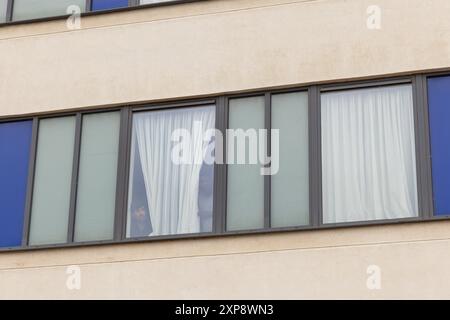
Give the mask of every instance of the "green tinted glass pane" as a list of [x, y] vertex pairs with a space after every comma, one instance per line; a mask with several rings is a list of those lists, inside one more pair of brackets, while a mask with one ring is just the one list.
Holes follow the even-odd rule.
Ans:
[[63, 117], [61, 118], [45, 119], [40, 121], [39, 126], [35, 173], [30, 231], [30, 237], [29, 241], [31, 245], [63, 243], [67, 241], [68, 220], [70, 203], [71, 182], [72, 174], [75, 131], [75, 117]]
[[[261, 164], [250, 164], [250, 140], [257, 141], [258, 130], [264, 128], [264, 97], [255, 97], [230, 100], [229, 109], [229, 129], [242, 129], [247, 136], [247, 141], [245, 150], [238, 148], [237, 138], [229, 136], [227, 140], [228, 183], [227, 188], [227, 230], [245, 230], [262, 228], [264, 224], [264, 177], [261, 173]], [[245, 155], [245, 164], [238, 164], [239, 152], [241, 156]], [[239, 136], [238, 130], [233, 131]], [[234, 156], [231, 156], [231, 151], [234, 151]], [[253, 153], [252, 156], [258, 156]]]
[[120, 124], [120, 112], [109, 112], [83, 116], [83, 118], [77, 196], [75, 235], [75, 241], [83, 241], [106, 240], [113, 238], [115, 206], [117, 168]]
[[272, 139], [272, 160], [275, 156], [275, 152], [279, 154], [279, 160], [278, 173], [271, 175], [271, 227], [284, 227], [305, 225], [309, 223], [309, 181], [308, 166], [309, 162], [308, 157], [308, 95], [305, 91], [296, 93], [278, 94], [272, 96], [272, 129], [278, 129], [279, 133], [278, 148], [279, 152], [276, 152], [275, 139]]
[[2, 23], [6, 22], [7, 3], [9, 1], [5, 0], [0, 0], [0, 23]]
[[[68, 8], [71, 6], [75, 6], [79, 7], [81, 13], [85, 11], [86, 0], [15, 0], [13, 10], [13, 19], [14, 21], [40, 18], [54, 16], [64, 15], [68, 14]], [[74, 12], [72, 9], [69, 13]]]

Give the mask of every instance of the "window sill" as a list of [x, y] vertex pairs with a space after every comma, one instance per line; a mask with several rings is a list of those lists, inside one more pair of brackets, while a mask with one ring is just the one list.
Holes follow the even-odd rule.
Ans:
[[417, 224], [431, 222], [446, 221], [450, 221], [450, 215], [446, 216], [440, 216], [429, 218], [425, 218], [421, 217], [391, 220], [383, 220], [363, 222], [356, 222], [333, 224], [329, 224], [318, 226], [309, 226], [290, 227], [266, 229], [233, 231], [222, 233], [185, 234], [177, 235], [168, 235], [153, 237], [138, 238], [118, 240], [112, 240], [85, 242], [70, 243], [47, 245], [40, 245], [21, 247], [10, 247], [0, 248], [0, 253], [25, 252], [29, 251], [78, 248], [83, 247], [88, 247], [112, 245], [127, 244], [149, 243], [167, 241], [196, 240], [211, 238], [253, 236], [275, 234], [313, 231], [328, 230], [351, 229], [373, 227], [390, 226], [410, 224]]

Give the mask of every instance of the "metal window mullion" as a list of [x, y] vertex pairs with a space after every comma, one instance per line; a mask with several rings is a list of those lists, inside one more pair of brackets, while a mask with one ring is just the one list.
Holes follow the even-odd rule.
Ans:
[[13, 14], [14, 0], [9, 0], [7, 4], [6, 21], [6, 22], [10, 22], [13, 21]]
[[311, 86], [308, 91], [308, 113], [309, 121], [308, 126], [309, 138], [308, 136], [309, 144], [309, 191], [310, 225], [317, 227], [321, 225], [323, 220], [322, 215], [322, 181], [321, 174], [322, 170], [321, 165], [321, 135], [320, 100], [320, 91], [318, 86]]
[[74, 242], [75, 222], [77, 194], [79, 169], [80, 155], [82, 127], [82, 114], [78, 113], [76, 116], [75, 139], [74, 146], [74, 152], [72, 170], [72, 174], [71, 189], [70, 198], [69, 217], [68, 226], [67, 243], [71, 243]]
[[119, 139], [118, 162], [117, 172], [116, 189], [115, 217], [114, 222], [114, 240], [118, 241], [124, 239], [125, 236], [126, 224], [128, 184], [127, 183], [129, 176], [128, 164], [130, 157], [129, 139], [131, 110], [127, 107], [121, 109], [120, 132]]
[[[272, 175], [268, 174], [264, 176], [264, 229], [271, 229], [271, 176]], [[272, 112], [271, 93], [265, 93], [265, 128], [267, 133], [266, 140], [266, 147], [267, 149], [265, 153], [271, 158], [271, 134]], [[267, 169], [272, 164], [267, 164], [269, 165], [265, 165]]]
[[125, 167], [124, 168], [125, 172], [124, 179], [125, 177], [124, 184], [124, 193], [123, 195], [124, 199], [122, 212], [121, 231], [120, 229], [122, 239], [126, 239], [127, 222], [129, 189], [130, 170], [132, 137], [133, 135], [133, 109], [130, 107], [128, 107], [128, 113], [126, 121], [126, 127], [127, 129], [125, 133], [126, 135], [125, 139], [127, 144], [125, 153], [126, 155]]
[[[223, 138], [222, 153], [222, 163], [215, 162], [214, 167], [214, 188], [213, 211], [213, 232], [217, 234], [225, 233], [226, 229], [226, 213], [227, 191], [227, 177], [226, 154], [226, 131], [228, 124], [228, 110], [226, 98], [222, 96], [216, 100], [216, 129], [221, 132]], [[216, 153], [219, 146], [216, 139]]]
[[129, 5], [130, 7], [137, 6], [141, 3], [140, 2], [139, 0], [129, 0]]
[[224, 123], [223, 127], [224, 131], [223, 138], [223, 155], [224, 163], [222, 166], [222, 171], [224, 182], [224, 187], [223, 198], [224, 198], [222, 210], [223, 213], [221, 218], [222, 220], [222, 232], [227, 232], [227, 218], [228, 210], [227, 212], [228, 200], [228, 154], [227, 156], [228, 150], [228, 139], [227, 130], [229, 129], [230, 109], [230, 104], [229, 106], [230, 101], [228, 97], [223, 98], [224, 104]]
[[426, 196], [427, 209], [428, 217], [430, 218], [434, 217], [434, 195], [433, 191], [432, 168], [431, 137], [430, 130], [429, 114], [428, 93], [428, 81], [425, 75], [421, 76], [422, 82], [422, 105], [423, 119], [422, 117], [423, 125], [423, 153], [424, 157], [423, 164], [423, 173], [426, 185], [425, 185], [427, 193]]
[[92, 10], [92, 0], [86, 0], [86, 5], [85, 12], [91, 12]]
[[412, 82], [413, 94], [414, 121], [416, 153], [417, 187], [419, 216], [424, 219], [433, 217], [433, 201], [431, 163], [430, 140], [428, 117], [429, 119], [428, 110], [426, 77], [421, 75], [415, 75]]
[[25, 204], [24, 217], [23, 231], [22, 238], [22, 247], [26, 247], [28, 244], [30, 229], [32, 202], [34, 186], [35, 169], [37, 148], [38, 134], [39, 121], [37, 117], [33, 118], [32, 131], [28, 171], [27, 188]]

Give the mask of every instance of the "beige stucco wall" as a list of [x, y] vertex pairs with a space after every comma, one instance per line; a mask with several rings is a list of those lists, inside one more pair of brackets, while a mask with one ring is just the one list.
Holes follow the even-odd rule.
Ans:
[[400, 73], [415, 70], [450, 67], [450, 21], [448, 17], [450, 2], [446, 0], [376, 0], [382, 11], [382, 30], [369, 30], [366, 25], [366, 10], [373, 0], [207, 0], [195, 3], [83, 18], [81, 30], [67, 31], [65, 20], [0, 28], [0, 115], [21, 114], [33, 112], [207, 95], [260, 88], [294, 85], [312, 82]]
[[[191, 240], [181, 240], [119, 245], [9, 253], [0, 255], [0, 298], [72, 298], [197, 299], [201, 298], [220, 299], [254, 299], [353, 298], [359, 299], [372, 298], [450, 298], [450, 221], [303, 232], [281, 233], [265, 235], [222, 237]], [[66, 285], [68, 278], [67, 267], [77, 265], [81, 273], [81, 290], [69, 290]], [[380, 267], [381, 290], [369, 290], [366, 284], [368, 278], [367, 269], [373, 265]]]
[[[209, 0], [203, 2], [82, 18], [82, 30], [68, 31], [64, 20], [0, 27], [0, 116], [25, 114], [79, 108], [210, 95], [271, 87], [279, 87], [326, 81], [360, 78], [450, 67], [450, 2], [446, 0], [375, 0], [382, 10], [382, 30], [369, 30], [366, 26], [366, 10], [373, 0]], [[25, 252], [0, 253], [0, 298], [450, 298], [450, 222], [440, 222], [245, 236], [241, 236]], [[82, 276], [82, 290], [67, 290], [66, 267], [79, 264]], [[378, 265], [381, 269], [382, 290], [369, 290], [366, 285], [368, 265]]]

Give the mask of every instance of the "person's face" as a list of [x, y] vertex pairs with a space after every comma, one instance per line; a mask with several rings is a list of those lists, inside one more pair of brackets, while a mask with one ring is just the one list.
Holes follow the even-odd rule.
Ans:
[[137, 209], [134, 214], [135, 218], [139, 220], [143, 220], [145, 217], [145, 211], [143, 207], [142, 207], [138, 209]]

